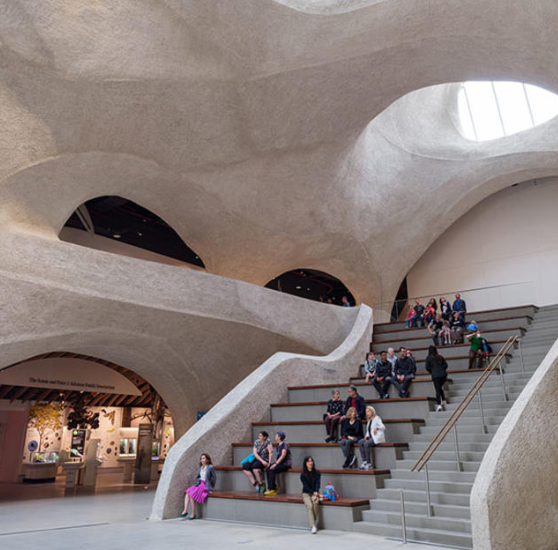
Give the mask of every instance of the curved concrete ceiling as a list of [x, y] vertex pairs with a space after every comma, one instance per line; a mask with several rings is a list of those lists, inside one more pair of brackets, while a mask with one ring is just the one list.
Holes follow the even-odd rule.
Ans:
[[[519, 2], [464, 0], [230, 0], [98, 1], [92, 4], [75, 1], [0, 0], [0, 253], [4, 276], [11, 281], [19, 272], [57, 286], [63, 277], [65, 292], [80, 290], [87, 311], [85, 276], [105, 284], [100, 292], [118, 306], [130, 280], [137, 286], [133, 300], [151, 288], [136, 277], [139, 263], [61, 243], [56, 236], [77, 205], [100, 195], [121, 195], [159, 214], [202, 256], [210, 273], [261, 285], [287, 270], [300, 267], [327, 272], [343, 281], [357, 299], [372, 304], [391, 300], [409, 269], [447, 227], [486, 196], [521, 180], [558, 174], [558, 123], [556, 119], [531, 130], [492, 142], [475, 143], [464, 139], [456, 127], [455, 86], [438, 84], [485, 78], [524, 81], [558, 92], [558, 68], [556, 64], [558, 4], [551, 0], [538, 0], [536, 7]], [[163, 266], [150, 266], [148, 271], [165, 282], [170, 297], [184, 292], [183, 280]], [[215, 303], [210, 293], [194, 316], [204, 316], [203, 306]], [[216, 284], [209, 274], [201, 274], [208, 289]], [[114, 282], [104, 279], [102, 268], [115, 275]], [[146, 321], [142, 334], [157, 333]], [[72, 330], [69, 316], [63, 330]]]

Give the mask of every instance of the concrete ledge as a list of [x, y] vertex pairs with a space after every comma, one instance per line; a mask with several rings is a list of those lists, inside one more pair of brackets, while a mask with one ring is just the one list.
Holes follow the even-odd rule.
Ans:
[[[244, 494], [236, 492], [214, 492], [202, 508], [203, 519], [208, 519], [241, 522], [274, 526], [278, 527], [301, 528], [309, 529], [307, 513], [300, 495], [282, 495], [272, 498], [257, 495], [251, 491]], [[369, 509], [369, 501], [365, 499], [353, 499], [342, 498], [337, 502], [321, 502], [319, 528], [324, 529], [329, 529], [345, 531], [352, 531], [354, 522], [361, 520], [363, 511]]]

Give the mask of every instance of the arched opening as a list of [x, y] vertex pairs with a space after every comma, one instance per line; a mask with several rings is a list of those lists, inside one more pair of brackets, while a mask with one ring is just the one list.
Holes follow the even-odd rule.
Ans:
[[163, 219], [150, 211], [127, 199], [117, 196], [104, 196], [92, 199], [79, 206], [69, 218], [60, 234], [61, 240], [93, 248], [133, 257], [177, 265], [184, 263], [205, 269], [204, 262]]
[[139, 483], [143, 484], [156, 483], [164, 460], [174, 441], [174, 425], [166, 404], [153, 386], [136, 372], [106, 360], [71, 352], [52, 352], [35, 356], [0, 369], [0, 417], [5, 430], [10, 434], [10, 445], [2, 445], [0, 451], [0, 482], [13, 482], [20, 479], [24, 482], [54, 482], [54, 487], [68, 486], [68, 470], [75, 466], [84, 472], [80, 483], [78, 476], [77, 485], [87, 485], [88, 467], [93, 486], [117, 488]]
[[300, 268], [286, 272], [267, 283], [265, 287], [271, 289], [276, 290], [314, 301], [318, 301], [343, 306], [343, 297], [346, 297], [348, 303], [352, 306], [356, 305], [356, 300], [352, 294], [342, 281], [326, 273], [315, 270]]

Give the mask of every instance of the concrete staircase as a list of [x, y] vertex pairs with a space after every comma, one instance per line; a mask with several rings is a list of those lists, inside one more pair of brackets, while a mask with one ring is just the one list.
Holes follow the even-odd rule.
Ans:
[[[215, 492], [204, 507], [203, 516], [209, 519], [292, 527], [307, 527], [306, 512], [300, 497], [300, 470], [304, 456], [311, 454], [322, 473], [322, 483], [332, 482], [343, 499], [340, 503], [321, 506], [321, 528], [367, 532], [401, 539], [400, 489], [405, 489], [407, 533], [409, 539], [467, 548], [471, 547], [471, 531], [469, 510], [469, 495], [478, 468], [491, 439], [513, 402], [558, 336], [558, 306], [537, 309], [534, 305], [468, 314], [467, 320], [476, 320], [489, 338], [495, 353], [511, 334], [523, 335], [522, 347], [525, 370], [523, 374], [518, 349], [507, 355], [505, 380], [509, 401], [503, 400], [499, 374], [493, 374], [482, 389], [487, 434], [482, 432], [478, 404], [471, 405], [457, 424], [462, 471], [457, 471], [453, 441], [449, 436], [430, 461], [429, 468], [433, 517], [427, 516], [424, 474], [410, 472], [411, 467], [482, 371], [467, 369], [468, 345], [441, 347], [449, 365], [448, 396], [450, 403], [445, 412], [435, 413], [434, 389], [430, 378], [424, 371], [424, 361], [431, 339], [425, 329], [406, 329], [403, 323], [377, 325], [374, 330], [374, 341], [370, 347], [375, 350], [404, 345], [413, 349], [419, 372], [411, 387], [411, 398], [399, 399], [391, 387], [391, 400], [378, 400], [374, 388], [360, 376], [334, 385], [320, 385], [288, 388], [288, 403], [270, 404], [269, 421], [253, 423], [251, 440], [232, 443], [232, 464], [217, 466], [218, 478]], [[342, 470], [343, 456], [338, 445], [324, 443], [325, 433], [322, 417], [333, 388], [338, 387], [345, 398], [348, 383], [355, 383], [368, 404], [373, 404], [386, 425], [387, 442], [375, 449], [376, 471]], [[268, 498], [255, 494], [240, 468], [240, 461], [251, 452], [251, 443], [262, 428], [272, 434], [279, 429], [285, 431], [292, 450], [293, 470], [281, 476], [282, 494], [275, 498]]]
[[[509, 400], [504, 399], [499, 373], [493, 373], [481, 390], [487, 433], [482, 432], [479, 403], [476, 399], [457, 423], [457, 428], [462, 471], [457, 471], [456, 455], [453, 434], [448, 435], [428, 464], [433, 516], [428, 518], [425, 473], [411, 472], [411, 468], [429, 443], [470, 388], [478, 372], [451, 373], [452, 382], [447, 393], [450, 403], [442, 413], [430, 412], [424, 417], [425, 423], [409, 441], [409, 448], [391, 469], [391, 477], [385, 481], [384, 488], [378, 489], [376, 498], [371, 501], [371, 509], [362, 512], [362, 521], [355, 523], [354, 530], [398, 538], [402, 538], [400, 490], [404, 490], [408, 539], [464, 548], [472, 548], [469, 496], [480, 464], [494, 434], [515, 400], [558, 336], [558, 305], [537, 309], [516, 308], [513, 312], [514, 321], [491, 321], [489, 316], [468, 315], [468, 319], [476, 319], [486, 335], [492, 327], [505, 325], [510, 331], [520, 328], [524, 334], [520, 351], [515, 349], [505, 368], [504, 380]], [[393, 345], [394, 341], [385, 339], [384, 334], [400, 336], [400, 332], [387, 332], [396, 327], [386, 325], [377, 327], [379, 337]], [[522, 373], [521, 354], [526, 371]], [[441, 347], [441, 353], [447, 357], [446, 350]], [[450, 369], [454, 368], [455, 360], [451, 360]], [[532, 318], [520, 319], [523, 314]], [[502, 330], [507, 335], [512, 333]], [[502, 317], [504, 312], [498, 313]]]

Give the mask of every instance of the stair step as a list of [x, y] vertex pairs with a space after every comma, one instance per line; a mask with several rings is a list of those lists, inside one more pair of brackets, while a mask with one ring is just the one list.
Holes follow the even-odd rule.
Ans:
[[[470, 494], [450, 493], [436, 491], [430, 490], [430, 498], [432, 503], [443, 504], [458, 506], [469, 506]], [[405, 501], [409, 501], [426, 503], [426, 492], [423, 490], [411, 490], [404, 490]], [[391, 499], [396, 500], [400, 499], [400, 490], [398, 489], [382, 488], [377, 491], [378, 498], [385, 499]]]
[[[429, 518], [426, 514], [415, 514], [411, 513], [406, 510], [405, 516], [407, 528], [430, 529], [446, 530], [458, 533], [471, 533], [471, 523], [470, 519], [443, 517], [435, 515]], [[363, 521], [375, 523], [383, 523], [397, 526], [401, 526], [401, 513], [381, 510], [372, 509], [364, 511], [362, 515]]]
[[[406, 532], [408, 541], [428, 542], [445, 546], [451, 546], [461, 548], [472, 548], [472, 538], [470, 534], [444, 530], [430, 529], [408, 528]], [[354, 530], [358, 532], [373, 534], [390, 538], [401, 539], [402, 537], [401, 527], [382, 523], [361, 521], [355, 524]]]
[[[454, 494], [470, 494], [473, 483], [471, 482], [466, 482], [444, 481], [434, 480], [429, 478], [430, 491], [444, 492]], [[384, 489], [398, 489], [411, 490], [426, 491], [426, 483], [424, 477], [417, 473], [416, 479], [395, 479], [393, 478], [384, 480]]]
[[[459, 506], [451, 505], [433, 504], [432, 507], [434, 515], [439, 516], [466, 519], [470, 519], [470, 510], [468, 506]], [[375, 498], [371, 503], [371, 509], [375, 509], [400, 513], [401, 509], [400, 499], [393, 499]], [[409, 513], [427, 515], [427, 506], [426, 502], [417, 502], [405, 500], [405, 508]]]

